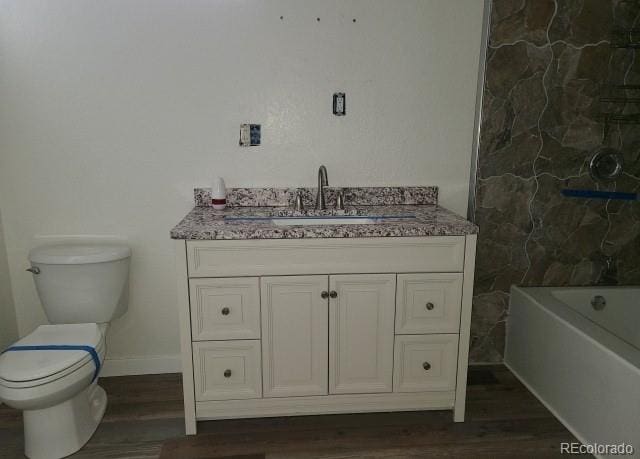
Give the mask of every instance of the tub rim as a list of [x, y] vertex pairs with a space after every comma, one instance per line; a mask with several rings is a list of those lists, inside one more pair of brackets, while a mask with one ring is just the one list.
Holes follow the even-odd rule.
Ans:
[[[615, 359], [637, 371], [640, 372], [640, 351], [629, 343], [623, 340], [613, 333], [580, 314], [580, 313], [552, 295], [552, 290], [591, 289], [595, 290], [602, 289], [636, 289], [640, 292], [640, 287], [626, 286], [615, 287], [609, 286], [543, 287], [523, 287], [513, 285], [511, 289], [511, 298], [515, 293], [522, 295], [538, 308], [560, 320], [563, 324], [609, 354]], [[506, 333], [506, 341], [508, 341], [508, 333]], [[506, 348], [509, 343], [504, 343]]]

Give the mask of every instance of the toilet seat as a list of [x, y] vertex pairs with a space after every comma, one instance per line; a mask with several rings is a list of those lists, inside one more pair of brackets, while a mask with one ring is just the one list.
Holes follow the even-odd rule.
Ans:
[[[96, 370], [92, 355], [84, 350], [26, 350], [24, 351], [8, 351], [0, 355], [0, 385], [13, 388], [21, 388], [32, 387], [46, 384], [61, 378], [88, 364]], [[88, 346], [96, 350], [101, 365], [104, 359], [105, 349], [104, 337], [97, 324], [64, 324], [62, 325], [44, 325], [39, 327], [33, 332], [15, 343], [12, 347], [42, 345], [77, 345]]]

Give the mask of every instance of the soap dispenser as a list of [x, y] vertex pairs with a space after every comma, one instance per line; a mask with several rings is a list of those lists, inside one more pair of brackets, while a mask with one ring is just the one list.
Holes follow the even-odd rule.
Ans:
[[213, 208], [217, 210], [221, 210], [225, 209], [226, 205], [226, 189], [224, 180], [220, 177], [216, 177], [213, 181], [211, 190], [212, 204]]

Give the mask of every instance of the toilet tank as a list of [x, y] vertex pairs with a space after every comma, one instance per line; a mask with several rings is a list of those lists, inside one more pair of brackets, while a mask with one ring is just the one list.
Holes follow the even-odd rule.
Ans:
[[91, 323], [107, 323], [125, 313], [128, 307], [130, 248], [124, 245], [78, 244], [57, 244], [34, 248], [29, 255], [36, 288], [46, 315], [52, 324]]

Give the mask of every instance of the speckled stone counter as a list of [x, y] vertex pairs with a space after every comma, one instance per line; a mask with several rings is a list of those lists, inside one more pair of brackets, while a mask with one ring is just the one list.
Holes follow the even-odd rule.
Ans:
[[[278, 239], [325, 238], [391, 237], [462, 235], [477, 233], [477, 227], [460, 216], [441, 207], [433, 205], [414, 206], [410, 205], [391, 205], [387, 206], [357, 206], [360, 215], [389, 217], [379, 223], [367, 224], [277, 226], [268, 220], [243, 220], [225, 221], [225, 216], [237, 217], [244, 216], [269, 216], [276, 209], [261, 207], [248, 207], [227, 209], [223, 211], [216, 211], [209, 207], [196, 207], [175, 227], [171, 231], [171, 238], [176, 239], [205, 240], [228, 239]], [[415, 215], [415, 219], [393, 219], [393, 216]]]
[[[234, 206], [218, 212], [209, 206], [210, 195], [208, 190], [200, 188], [194, 190], [196, 206], [170, 233], [172, 239], [207, 240], [331, 238], [442, 236], [476, 234], [478, 227], [462, 217], [437, 205], [437, 187], [382, 187], [378, 188], [353, 188], [345, 191], [347, 202], [346, 211], [306, 211], [295, 214], [288, 205], [291, 201], [294, 191], [289, 189], [233, 189], [228, 193]], [[296, 215], [342, 215], [376, 217], [380, 219], [375, 223], [365, 224], [293, 225], [279, 226], [270, 221], [269, 217], [295, 216]], [[310, 201], [314, 189], [304, 189], [305, 201]], [[330, 189], [326, 196], [333, 196], [334, 190]], [[268, 203], [272, 206], [256, 205]]]

